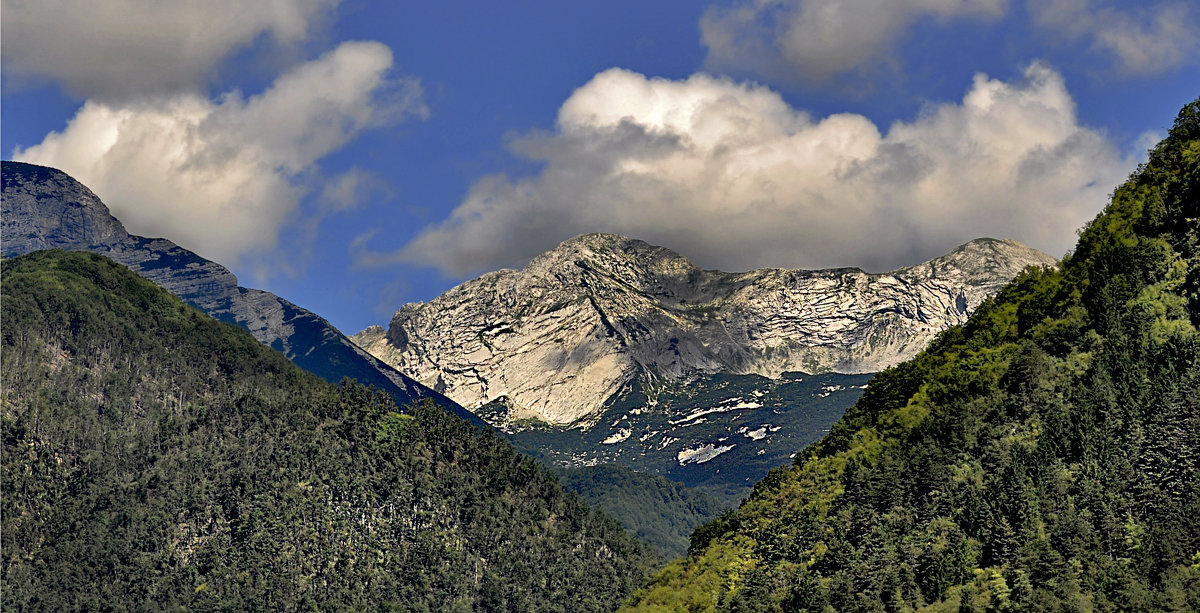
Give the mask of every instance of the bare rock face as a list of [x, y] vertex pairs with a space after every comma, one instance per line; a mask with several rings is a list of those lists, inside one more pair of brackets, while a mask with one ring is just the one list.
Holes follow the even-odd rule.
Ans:
[[52, 168], [7, 161], [3, 163], [3, 185], [0, 241], [4, 258], [48, 248], [88, 251], [109, 257], [217, 319], [244, 327], [263, 343], [277, 349], [302, 368], [333, 382], [348, 376], [387, 391], [402, 404], [427, 396], [478, 424], [480, 420], [446, 399], [387, 366], [352, 343], [326, 320], [271, 293], [239, 286], [237, 277], [226, 268], [164, 239], [131, 236], [95, 194], [65, 173]]
[[523, 270], [499, 270], [458, 286], [430, 302], [404, 305], [394, 316], [387, 330], [373, 325], [351, 339], [388, 364], [473, 410], [498, 399], [512, 410], [507, 419], [534, 419], [557, 425], [584, 424], [598, 415], [607, 401], [638, 377], [674, 379], [694, 373], [758, 374], [774, 378], [787, 371], [859, 373], [876, 372], [916, 355], [943, 329], [964, 322], [974, 307], [1029, 265], [1054, 265], [1054, 258], [1009, 240], [977, 239], [929, 262], [883, 274], [869, 274], [859, 269], [803, 270], [762, 269], [738, 274], [702, 269], [673, 251], [613, 234], [584, 234], [532, 260]]
[[110, 215], [108, 209], [89, 189], [62, 173], [52, 169], [33, 165], [5, 162], [4, 169], [3, 217], [0, 222], [4, 244], [4, 253], [22, 253], [51, 248], [63, 248], [67, 245], [105, 245], [121, 241], [129, 236], [122, 224]]

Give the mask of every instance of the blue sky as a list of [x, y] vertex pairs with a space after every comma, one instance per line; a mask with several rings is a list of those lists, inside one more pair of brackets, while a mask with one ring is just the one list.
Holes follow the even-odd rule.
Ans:
[[1, 146], [5, 156], [60, 167], [93, 188], [134, 233], [166, 237], [231, 267], [245, 285], [267, 289], [323, 315], [348, 334], [387, 319], [404, 301], [427, 300], [478, 272], [514, 266], [580, 232], [616, 231], [670, 247], [711, 268], [859, 266], [878, 271], [921, 261], [977, 236], [1007, 236], [1060, 256], [1183, 105], [1200, 94], [1200, 7], [1191, 2], [1108, 2], [1100, 0], [827, 0], [394, 3], [347, 0], [156, 2], [149, 0], [4, 0]]

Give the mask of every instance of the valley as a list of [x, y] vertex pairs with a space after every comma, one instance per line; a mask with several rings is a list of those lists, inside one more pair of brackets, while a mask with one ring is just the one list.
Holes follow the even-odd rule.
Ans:
[[0, 427], [0, 612], [653, 613], [1200, 613], [1200, 96], [1200, 0], [691, 0], [587, 2], [390, 2], [374, 0], [0, 0]]
[[698, 488], [730, 508], [738, 504], [754, 483], [820, 438], [862, 394], [873, 373], [910, 358], [945, 328], [963, 322], [990, 294], [1027, 266], [1052, 266], [1053, 258], [1012, 241], [979, 238], [931, 261], [879, 275], [855, 269], [807, 270], [766, 269], [734, 274], [700, 268], [679, 253], [634, 239], [610, 234], [585, 234], [535, 258], [522, 270], [501, 270], [461, 284], [429, 302], [401, 306], [387, 329], [376, 325], [350, 337], [365, 350], [414, 379], [451, 398], [509, 437], [518, 448], [561, 469], [616, 464]]
[[[590, 503], [611, 510], [633, 534], [641, 534], [659, 553], [682, 554], [692, 529], [740, 503], [757, 481], [824, 436], [861, 395], [873, 376], [862, 370], [894, 364], [943, 327], [966, 318], [971, 308], [1021, 266], [1046, 264], [1050, 258], [1009, 241], [978, 239], [928, 263], [879, 276], [857, 270], [801, 271], [762, 270], [736, 274], [702, 270], [670, 250], [614, 235], [583, 235], [536, 259], [523, 271], [498, 271], [454, 289], [427, 305], [407, 305], [398, 312], [389, 331], [375, 326], [348, 340], [322, 318], [269, 293], [240, 287], [229, 270], [167, 241], [130, 235], [90, 190], [55, 169], [4, 162], [4, 254], [16, 255], [51, 247], [83, 250], [109, 256], [216, 318], [239, 325], [304, 368], [332, 382], [350, 376], [388, 391], [400, 409], [426, 397], [482, 428], [500, 430], [516, 448], [553, 468]], [[667, 504], [650, 509], [636, 498], [649, 493]], [[798, 364], [817, 368], [817, 375], [785, 370]], [[423, 364], [404, 373], [384, 363], [390, 358], [400, 367]]]
[[[544, 310], [505, 315], [518, 293], [494, 291], [511, 271], [493, 274], [481, 306], [460, 300], [444, 339], [471, 338], [465, 357], [482, 389], [492, 389], [482, 367], [531, 373], [528, 390], [579, 380], [584, 389], [604, 388], [617, 371], [615, 392], [560, 414], [535, 411], [504, 394], [470, 406], [476, 428], [452, 414], [433, 388], [416, 404], [347, 379], [335, 386], [301, 370], [263, 339], [193, 308], [142, 277], [191, 286], [201, 307], [222, 268], [185, 251], [89, 222], [77, 223], [79, 202], [48, 196], [40, 230], [11, 205], [38, 191], [29, 177], [65, 179], [49, 170], [5, 166], [5, 249], [35, 241], [28, 254], [4, 258], [3, 409], [6, 547], [21, 551], [3, 563], [6, 596], [29, 608], [83, 608], [92, 601], [201, 608], [334, 607], [387, 604], [507, 610], [876, 610], [883, 594], [901, 610], [1053, 610], [1085, 602], [1104, 610], [1189, 610], [1200, 603], [1192, 518], [1198, 506], [1198, 291], [1196, 187], [1200, 102], [1195, 102], [1096, 221], [1082, 230], [1078, 248], [1059, 266], [1026, 265], [1010, 283], [994, 279], [1017, 261], [985, 265], [986, 280], [934, 286], [954, 300], [884, 307], [889, 317], [851, 322], [852, 303], [839, 306], [849, 338], [892, 340], [842, 353], [878, 358], [881, 373], [773, 370], [745, 356], [776, 356], [779, 365], [804, 352], [718, 344], [684, 298], [668, 310], [651, 297], [693, 295], [725, 273], [685, 274], [689, 282], [656, 294], [609, 269], [573, 260], [581, 293], [567, 304], [541, 294]], [[885, 276], [845, 270], [787, 278], [840, 278], [821, 287], [897, 286], [916, 268], [929, 279], [955, 272], [944, 264], [1016, 249], [986, 238], [924, 265]], [[403, 308], [387, 331], [377, 327], [354, 337], [380, 354], [430, 356], [408, 318], [421, 318], [419, 305]], [[730, 309], [742, 320], [705, 307], [734, 341], [767, 337], [746, 303]], [[672, 253], [631, 243], [643, 263], [681, 263]], [[322, 344], [291, 327], [283, 348]], [[548, 368], [542, 344], [557, 345], [566, 369]], [[520, 335], [531, 320], [538, 332], [517, 349], [498, 340]], [[905, 360], [914, 329], [934, 340]], [[932, 312], [962, 321], [934, 332]], [[487, 313], [496, 321], [477, 331], [471, 313]], [[575, 315], [561, 322], [543, 316], [566, 309]], [[443, 375], [429, 382], [453, 395]], [[729, 295], [760, 292], [750, 283]]]

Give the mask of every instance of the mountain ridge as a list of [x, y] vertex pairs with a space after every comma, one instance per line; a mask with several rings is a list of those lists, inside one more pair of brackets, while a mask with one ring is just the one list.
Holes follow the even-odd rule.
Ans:
[[0, 222], [4, 258], [50, 248], [88, 251], [110, 257], [213, 317], [244, 327], [261, 342], [279, 350], [301, 367], [334, 383], [346, 375], [388, 391], [400, 405], [426, 397], [480, 426], [483, 422], [445, 397], [399, 373], [353, 343], [325, 319], [267, 291], [241, 287], [231, 270], [162, 238], [149, 238], [130, 234], [91, 190], [58, 169], [19, 162], [5, 161], [0, 164], [3, 176], [3, 218]]
[[350, 339], [390, 365], [472, 409], [502, 399], [512, 404], [516, 416], [566, 426], [596, 415], [605, 403], [639, 376], [677, 378], [689, 372], [759, 374], [774, 378], [787, 371], [873, 373], [914, 354], [942, 329], [964, 320], [969, 310], [1027, 265], [1052, 265], [1054, 258], [1013, 241], [986, 238], [969, 242], [938, 258], [885, 273], [868, 273], [854, 267], [819, 270], [759, 269], [739, 273], [705, 270], [671, 249], [613, 234], [581, 234], [532, 259], [524, 269], [502, 269], [465, 282], [428, 302], [402, 305], [386, 329], [372, 325]]

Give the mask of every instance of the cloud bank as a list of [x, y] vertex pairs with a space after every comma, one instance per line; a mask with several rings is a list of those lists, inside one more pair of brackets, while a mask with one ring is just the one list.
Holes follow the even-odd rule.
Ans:
[[[14, 151], [13, 159], [60, 168], [94, 190], [132, 233], [166, 237], [209, 258], [230, 264], [249, 251], [274, 247], [280, 227], [290, 218], [306, 190], [305, 176], [317, 172], [316, 163], [366, 129], [398, 120], [408, 114], [425, 114], [418, 82], [387, 77], [393, 58], [387, 46], [373, 42], [346, 42], [315, 60], [297, 66], [278, 77], [266, 91], [247, 98], [235, 90], [215, 99], [189, 93], [125, 103], [86, 102], [62, 132], [51, 132], [40, 144]], [[339, 207], [351, 206], [361, 177], [347, 175], [329, 197]]]
[[702, 42], [708, 49], [707, 65], [716, 69], [741, 70], [785, 79], [796, 76], [807, 80], [820, 82], [878, 59], [919, 19], [930, 18], [945, 21], [960, 18], [995, 19], [1003, 16], [1007, 8], [1007, 0], [845, 0], [749, 0], [728, 8], [711, 7], [701, 19]]
[[560, 108], [555, 132], [531, 135], [513, 143], [513, 150], [545, 165], [538, 175], [515, 178], [499, 174], [479, 179], [449, 218], [428, 228], [395, 253], [373, 252], [360, 240], [356, 246], [361, 264], [404, 262], [432, 266], [457, 277], [518, 263], [576, 234], [597, 231], [617, 232], [674, 248], [706, 267], [722, 268], [858, 266], [877, 271], [914, 263], [981, 235], [1012, 238], [1061, 256], [1074, 242], [1075, 230], [1099, 211], [1111, 190], [1133, 167], [1102, 134], [1080, 124], [1061, 76], [1043, 64], [1032, 64], [1015, 83], [977, 75], [961, 102], [929, 107], [913, 121], [894, 123], [885, 132], [861, 115], [841, 114], [815, 119], [791, 106], [767, 87], [699, 74], [682, 81], [651, 78], [621, 69], [605, 70], [575, 92]]
[[1071, 38], [1089, 40], [1093, 49], [1112, 57], [1119, 72], [1132, 76], [1147, 76], [1164, 72], [1182, 65], [1195, 63], [1200, 55], [1200, 30], [1188, 5], [1180, 2], [1166, 2], [1143, 6], [1134, 10], [1121, 10], [1104, 1], [1084, 0], [1029, 0], [1028, 7], [1035, 24]]
[[[895, 62], [895, 46], [920, 19], [942, 22], [964, 19], [998, 21], [1009, 13], [1009, 0], [755, 0], [736, 0], [734, 4], [710, 7], [701, 18], [702, 41], [708, 50], [706, 63], [712, 70], [750, 73], [784, 81], [799, 79], [819, 84], [873, 64]], [[1197, 25], [1194, 6], [1176, 0], [1126, 7], [1109, 0], [1026, 0], [1027, 12], [1034, 25], [1072, 41], [1085, 41], [1092, 52], [1112, 58], [1115, 71], [1126, 76], [1149, 76], [1194, 63], [1200, 55], [1200, 29]]]
[[6, 0], [4, 4], [4, 32], [0, 52], [5, 70], [11, 75], [48, 77], [62, 83], [66, 90], [81, 97], [123, 101], [137, 96], [194, 91], [209, 80], [218, 64], [233, 52], [246, 48], [265, 36], [285, 46], [307, 39], [313, 22], [330, 13], [340, 0], [207, 0], [199, 2], [148, 0]]

